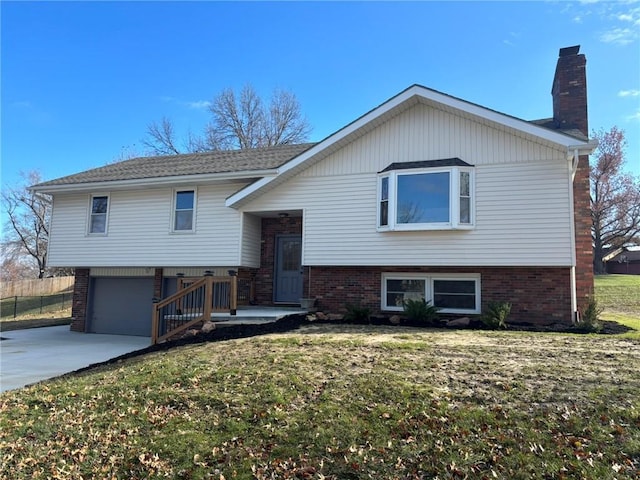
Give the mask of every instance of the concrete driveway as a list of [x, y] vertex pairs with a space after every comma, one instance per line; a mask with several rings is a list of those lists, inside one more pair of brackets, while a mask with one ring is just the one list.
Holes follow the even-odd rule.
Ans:
[[116, 335], [72, 333], [68, 325], [58, 326], [0, 332], [0, 371], [0, 392], [19, 388], [43, 380], [57, 376], [137, 350], [150, 346], [150, 337]]

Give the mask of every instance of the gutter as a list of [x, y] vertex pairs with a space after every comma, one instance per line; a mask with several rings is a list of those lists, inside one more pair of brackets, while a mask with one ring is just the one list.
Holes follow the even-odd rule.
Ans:
[[570, 290], [571, 300], [571, 314], [574, 322], [580, 322], [580, 312], [578, 311], [577, 300], [576, 269], [577, 265], [576, 242], [575, 220], [574, 197], [574, 181], [579, 162], [580, 155], [589, 155], [599, 146], [597, 141], [592, 140], [588, 142], [567, 147], [567, 156], [569, 177], [568, 181], [569, 201], [571, 248]]

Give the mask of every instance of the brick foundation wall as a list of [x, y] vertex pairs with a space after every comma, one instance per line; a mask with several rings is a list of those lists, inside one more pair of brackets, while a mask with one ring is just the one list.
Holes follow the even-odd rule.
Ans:
[[262, 223], [261, 267], [255, 272], [254, 278], [256, 295], [255, 302], [258, 305], [272, 305], [273, 301], [273, 290], [275, 258], [276, 238], [278, 235], [291, 234], [302, 234], [302, 217], [288, 217], [286, 218], [263, 218]]
[[431, 273], [479, 273], [481, 277], [481, 297], [483, 310], [490, 301], [506, 301], [512, 304], [509, 322], [542, 325], [562, 323], [572, 324], [571, 307], [570, 274], [569, 268], [534, 267], [484, 268], [374, 267], [321, 267], [313, 266], [311, 270], [311, 295], [317, 299], [318, 309], [330, 313], [345, 313], [347, 304], [367, 306], [375, 313], [380, 314], [381, 290], [381, 276], [383, 272]]
[[75, 279], [72, 300], [72, 320], [70, 328], [71, 331], [82, 332], [86, 332], [86, 321], [88, 305], [88, 298], [90, 278], [90, 269], [86, 268], [75, 268]]

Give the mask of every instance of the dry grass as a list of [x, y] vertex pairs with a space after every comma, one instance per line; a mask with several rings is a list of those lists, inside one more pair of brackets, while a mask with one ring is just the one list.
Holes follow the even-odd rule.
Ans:
[[181, 347], [136, 358], [0, 396], [0, 479], [46, 478], [285, 478], [346, 479], [491, 478], [514, 479], [549, 478], [618, 479], [637, 478], [640, 473], [640, 341], [612, 336], [507, 332], [441, 331], [406, 328], [312, 324], [289, 333]]

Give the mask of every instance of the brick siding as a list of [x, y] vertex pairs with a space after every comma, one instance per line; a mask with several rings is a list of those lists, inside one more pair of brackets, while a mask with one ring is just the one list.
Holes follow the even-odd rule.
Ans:
[[72, 321], [70, 327], [71, 331], [82, 332], [86, 332], [86, 322], [88, 303], [88, 298], [90, 278], [90, 269], [86, 268], [75, 268], [75, 278], [73, 295], [72, 300]]
[[[578, 130], [588, 138], [589, 133], [587, 103], [586, 58], [584, 54], [579, 54], [579, 46], [560, 50], [553, 82], [552, 91], [554, 123], [557, 128]], [[590, 204], [589, 156], [581, 156], [574, 179], [574, 213], [576, 264], [576, 291], [578, 311], [583, 311], [586, 307], [590, 298], [593, 294], [593, 254], [591, 232], [592, 222]]]
[[273, 290], [274, 280], [276, 239], [277, 235], [292, 234], [302, 235], [302, 217], [288, 217], [286, 218], [263, 218], [262, 223], [261, 267], [255, 272], [254, 278], [256, 295], [255, 302], [258, 305], [271, 305], [273, 302]]
[[162, 268], [156, 268], [154, 275], [154, 294], [153, 294], [155, 298], [160, 299], [163, 297], [163, 281], [164, 277]]
[[317, 306], [322, 311], [336, 313], [344, 313], [348, 304], [366, 306], [377, 314], [381, 313], [382, 272], [423, 273], [428, 274], [479, 273], [481, 277], [481, 288], [482, 310], [491, 301], [506, 301], [513, 304], [509, 321], [516, 323], [546, 325], [562, 323], [568, 324], [572, 322], [570, 294], [570, 268], [535, 267], [453, 268], [415, 267], [311, 267], [311, 293], [317, 300]]

